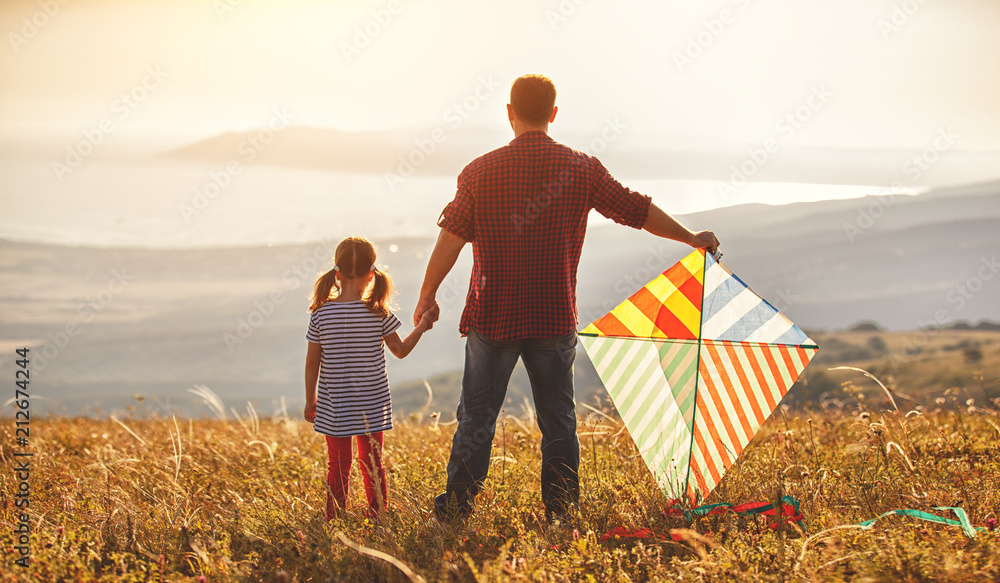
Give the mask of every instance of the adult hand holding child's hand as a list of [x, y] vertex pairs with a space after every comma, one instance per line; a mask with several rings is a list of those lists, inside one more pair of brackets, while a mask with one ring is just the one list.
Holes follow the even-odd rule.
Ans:
[[439, 319], [440, 313], [440, 306], [434, 303], [433, 307], [426, 310], [420, 315], [420, 319], [417, 327], [425, 331], [433, 328], [433, 324]]
[[421, 297], [414, 311], [413, 322], [414, 320], [414, 326], [418, 326], [421, 320], [426, 313], [433, 311], [431, 323], [436, 322], [439, 316], [440, 312], [439, 304], [433, 299], [428, 299]]

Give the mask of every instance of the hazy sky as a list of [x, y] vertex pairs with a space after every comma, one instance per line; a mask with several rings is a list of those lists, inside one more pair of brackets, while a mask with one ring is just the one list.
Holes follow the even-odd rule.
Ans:
[[[962, 136], [962, 149], [1000, 151], [1000, 2], [993, 0], [748, 0], [644, 2], [586, 0], [380, 0], [371, 2], [320, 0], [4, 0], [0, 5], [0, 29], [6, 41], [0, 52], [0, 129], [12, 134], [32, 130], [78, 133], [113, 115], [125, 139], [153, 131], [198, 136], [262, 126], [276, 107], [286, 107], [298, 124], [360, 130], [449, 123], [446, 116], [462, 114], [465, 128], [506, 129], [505, 105], [511, 79], [527, 71], [551, 75], [560, 91], [560, 128], [596, 132], [614, 117], [649, 132], [754, 142], [771, 133], [782, 118], [812, 104], [808, 120], [791, 139], [800, 145], [918, 148], [928, 145], [938, 129], [952, 125]], [[450, 108], [463, 101], [475, 110], [458, 112]], [[123, 92], [143, 99], [122, 101]]]

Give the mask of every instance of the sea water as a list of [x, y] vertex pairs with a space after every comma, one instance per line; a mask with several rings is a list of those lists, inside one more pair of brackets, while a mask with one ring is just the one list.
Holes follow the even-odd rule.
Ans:
[[[172, 160], [87, 162], [69, 174], [58, 176], [46, 160], [8, 157], [0, 161], [3, 194], [0, 200], [0, 239], [98, 247], [187, 248], [303, 243], [358, 233], [373, 238], [435, 236], [438, 215], [455, 194], [455, 176], [413, 174], [401, 183], [390, 183], [381, 175], [245, 165], [238, 173], [229, 173], [224, 165]], [[630, 180], [620, 177], [622, 183], [651, 197], [663, 210], [676, 215], [747, 203], [783, 204], [792, 202], [859, 197], [884, 191], [870, 186], [781, 183], [747, 183], [735, 189], [727, 183], [704, 180]], [[590, 221], [591, 226], [607, 222], [595, 212]]]

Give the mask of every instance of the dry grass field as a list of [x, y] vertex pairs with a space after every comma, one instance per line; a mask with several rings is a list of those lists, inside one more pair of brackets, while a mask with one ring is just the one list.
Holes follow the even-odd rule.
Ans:
[[[258, 418], [251, 410], [226, 420], [45, 418], [31, 420], [28, 450], [17, 446], [14, 419], [3, 419], [0, 530], [4, 559], [0, 581], [646, 581], [1000, 581], [1000, 530], [985, 529], [969, 539], [960, 528], [899, 517], [887, 517], [866, 530], [852, 526], [892, 509], [911, 508], [951, 516], [933, 507], [962, 507], [976, 526], [994, 527], [1000, 511], [1000, 401], [968, 403], [956, 392], [929, 406], [896, 411], [874, 381], [852, 372], [837, 405], [810, 412], [779, 407], [706, 503], [772, 501], [789, 494], [800, 501], [805, 532], [793, 525], [771, 530], [765, 517], [708, 516], [689, 523], [663, 512], [668, 506], [611, 409], [581, 418], [582, 509], [573, 523], [551, 527], [543, 519], [538, 484], [538, 432], [531, 418], [505, 416], [498, 425], [492, 470], [475, 513], [466, 524], [442, 525], [431, 518], [431, 498], [442, 489], [453, 427], [416, 415], [397, 423], [386, 439], [391, 511], [376, 525], [364, 520], [361, 482], [355, 467], [351, 495], [355, 509], [330, 523], [323, 522], [325, 446], [311, 426], [295, 417]], [[15, 564], [21, 481], [11, 467], [29, 458], [30, 560], [27, 569]], [[681, 540], [601, 537], [615, 527], [679, 533]], [[32, 458], [14, 457], [17, 450], [34, 453]]]

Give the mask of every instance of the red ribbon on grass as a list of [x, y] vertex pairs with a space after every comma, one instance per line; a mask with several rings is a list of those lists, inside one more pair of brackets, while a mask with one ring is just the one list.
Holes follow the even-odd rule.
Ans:
[[[777, 503], [757, 502], [752, 502], [736, 505], [729, 503], [721, 503], [701, 506], [693, 509], [684, 509], [674, 506], [666, 509], [661, 513], [666, 517], [683, 517], [686, 521], [691, 522], [702, 516], [731, 512], [741, 515], [763, 515], [773, 517], [775, 521], [767, 526], [773, 530], [784, 524], [795, 523], [805, 531], [802, 521], [804, 518], [800, 511], [798, 500], [791, 496], [783, 496]], [[600, 540], [604, 541], [614, 538], [633, 538], [646, 539], [655, 538], [663, 540], [669, 538], [676, 541], [682, 540], [682, 536], [674, 532], [659, 533], [649, 528], [631, 529], [624, 527], [616, 527], [603, 534]], [[673, 504], [678, 504], [679, 500], [674, 500]]]

